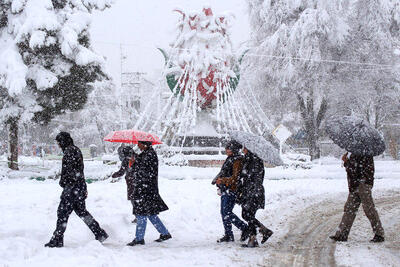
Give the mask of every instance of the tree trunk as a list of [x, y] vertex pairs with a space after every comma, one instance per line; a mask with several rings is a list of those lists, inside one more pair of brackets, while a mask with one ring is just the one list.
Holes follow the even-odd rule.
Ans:
[[8, 141], [9, 145], [8, 150], [9, 148], [8, 155], [8, 167], [13, 170], [18, 170], [18, 122], [18, 118], [11, 118], [13, 119], [9, 119], [7, 123], [8, 127]]
[[309, 154], [312, 160], [320, 158], [320, 150], [318, 142], [319, 136], [320, 126], [325, 116], [327, 109], [327, 102], [325, 96], [322, 100], [318, 113], [315, 112], [314, 107], [313, 90], [311, 90], [309, 95], [306, 100], [300, 95], [298, 95], [298, 98], [300, 109], [304, 124], [304, 128], [306, 132], [307, 136], [307, 145], [309, 150]]

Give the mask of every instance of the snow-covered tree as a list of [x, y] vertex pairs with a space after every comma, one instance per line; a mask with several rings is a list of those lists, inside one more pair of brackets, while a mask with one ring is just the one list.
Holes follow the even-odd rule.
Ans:
[[343, 64], [338, 67], [336, 71], [340, 75], [342, 83], [339, 92], [343, 95], [338, 100], [337, 106], [341, 108], [334, 112], [341, 112], [346, 115], [354, 113], [365, 118], [378, 129], [382, 129], [384, 123], [395, 119], [400, 103], [400, 76], [399, 69], [394, 67], [399, 61], [399, 57], [394, 53], [400, 46], [400, 2], [393, 0], [382, 1], [374, 0], [354, 0], [349, 3], [348, 23], [352, 26], [346, 41], [348, 45], [347, 44], [341, 55], [341, 60], [366, 64]]
[[[97, 82], [93, 84], [94, 90], [88, 95], [88, 100], [83, 109], [68, 115], [64, 115], [59, 118], [62, 121], [68, 120], [68, 116], [72, 116], [76, 119], [74, 121], [80, 123], [73, 123], [67, 130], [74, 132], [74, 138], [83, 145], [88, 146], [92, 144], [97, 144], [101, 146], [103, 151], [106, 153], [103, 139], [108, 133], [114, 130], [120, 129], [122, 124], [117, 115], [119, 112], [118, 104], [118, 99], [115, 94], [115, 85], [110, 81], [105, 81], [101, 82]], [[62, 128], [58, 130], [66, 130], [66, 124], [59, 124]], [[124, 119], [127, 119], [124, 114]]]
[[252, 44], [255, 48], [250, 51], [247, 60], [247, 75], [254, 78], [253, 86], [261, 88], [261, 93], [267, 101], [264, 106], [274, 105], [280, 109], [280, 120], [284, 116], [283, 112], [291, 113], [299, 111], [302, 125], [307, 134], [307, 142], [311, 158], [319, 158], [318, 138], [320, 134], [320, 128], [328, 107], [327, 95], [330, 89], [331, 74], [334, 70], [335, 64], [326, 63], [336, 58], [343, 44], [348, 33], [348, 26], [342, 16], [342, 8], [341, 1], [323, 0], [325, 1], [311, 0], [296, 1], [286, 0], [267, 1], [253, 0], [248, 0], [251, 24], [253, 28], [252, 37]]
[[41, 123], [48, 123], [55, 115], [63, 113], [68, 110], [80, 110], [84, 105], [91, 88], [89, 84], [97, 80], [101, 80], [106, 77], [102, 70], [103, 58], [91, 50], [88, 29], [90, 22], [90, 14], [94, 9], [102, 10], [110, 6], [112, 0], [0, 0], [0, 108], [0, 120], [8, 125], [9, 139], [9, 154], [10, 168], [18, 170], [18, 124], [32, 120]]

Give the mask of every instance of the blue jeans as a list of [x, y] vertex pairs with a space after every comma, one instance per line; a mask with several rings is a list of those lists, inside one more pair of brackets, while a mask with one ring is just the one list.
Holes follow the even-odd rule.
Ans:
[[242, 231], [246, 229], [247, 225], [235, 215], [232, 211], [234, 207], [235, 203], [236, 195], [233, 193], [223, 192], [221, 196], [221, 214], [224, 227], [225, 231], [225, 235], [229, 236], [233, 236], [232, 228], [232, 224]]
[[169, 232], [161, 221], [157, 215], [153, 215], [147, 216], [136, 215], [137, 221], [136, 231], [136, 235], [135, 240], [140, 241], [144, 239], [147, 223], [147, 217], [156, 229], [160, 234], [165, 235], [169, 234]]

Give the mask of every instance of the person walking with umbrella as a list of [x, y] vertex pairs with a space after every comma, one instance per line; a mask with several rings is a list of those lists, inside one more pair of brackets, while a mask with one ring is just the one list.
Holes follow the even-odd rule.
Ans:
[[265, 243], [273, 233], [270, 229], [266, 228], [263, 224], [256, 219], [255, 215], [258, 209], [263, 209], [265, 205], [265, 190], [263, 186], [264, 176], [265, 175], [264, 162], [276, 166], [283, 164], [282, 160], [278, 151], [273, 145], [262, 137], [248, 132], [238, 131], [234, 131], [230, 133], [231, 139], [243, 145], [243, 152], [245, 155], [243, 163], [243, 168], [240, 176], [237, 201], [242, 207], [242, 216], [249, 224], [248, 230], [242, 237], [242, 241], [244, 241], [250, 236], [248, 243], [242, 246], [247, 247], [255, 247], [259, 245], [256, 238], [257, 228], [263, 236], [261, 243]]
[[333, 240], [345, 242], [347, 239], [359, 208], [360, 204], [362, 204], [364, 212], [369, 220], [375, 234], [371, 242], [384, 242], [384, 231], [377, 211], [375, 207], [372, 195], [372, 190], [374, 182], [374, 161], [372, 156], [357, 155], [352, 153], [345, 153], [342, 158], [347, 174], [349, 193], [347, 200], [344, 207], [344, 213], [338, 229], [335, 235], [329, 237]]
[[57, 221], [56, 228], [50, 241], [44, 245], [47, 247], [63, 247], [63, 239], [69, 217], [73, 210], [83, 221], [84, 221], [95, 236], [96, 240], [103, 242], [108, 238], [108, 234], [101, 228], [99, 224], [86, 209], [85, 200], [87, 197], [87, 186], [84, 177], [84, 164], [82, 154], [80, 149], [74, 145], [73, 140], [68, 132], [60, 132], [56, 137], [57, 142], [64, 154], [62, 161], [61, 177], [59, 183], [63, 190], [61, 194], [60, 201], [57, 212]]
[[[270, 229], [266, 228], [262, 223], [255, 218], [256, 213], [258, 209], [264, 209], [265, 205], [265, 192], [263, 184], [265, 172], [263, 160], [249, 150], [245, 147], [243, 147], [244, 158], [242, 171], [240, 177], [237, 202], [242, 206], [242, 218], [246, 220], [248, 224], [248, 235], [250, 235], [248, 243], [243, 245], [243, 247], [258, 247], [258, 243], [256, 237], [258, 228], [263, 237], [261, 243], [265, 243], [273, 233]], [[242, 242], [249, 236], [244, 236]]]
[[138, 141], [138, 147], [142, 152], [136, 157], [133, 170], [133, 190], [131, 200], [133, 207], [133, 214], [136, 215], [137, 221], [135, 239], [126, 245], [130, 246], [143, 245], [145, 244], [144, 238], [147, 224], [147, 218], [153, 224], [161, 236], [155, 242], [162, 242], [171, 238], [173, 238], [158, 216], [158, 214], [163, 211], [168, 210], [168, 207], [162, 199], [159, 193], [158, 184], [158, 157], [152, 146], [152, 142], [146, 141]]
[[[127, 197], [128, 201], [132, 201], [131, 197], [133, 192], [133, 171], [136, 154], [130, 146], [125, 146], [121, 149], [120, 153], [121, 165], [120, 169], [116, 172], [112, 174], [112, 178], [117, 178], [123, 176], [125, 173], [125, 179], [127, 186]], [[135, 223], [137, 221], [136, 218], [131, 222]]]
[[330, 236], [331, 240], [346, 242], [350, 231], [360, 205], [362, 204], [364, 212], [369, 220], [373, 230], [374, 236], [371, 242], [384, 242], [384, 231], [372, 197], [372, 190], [374, 182], [374, 163], [373, 156], [381, 154], [385, 150], [385, 146], [383, 138], [376, 129], [372, 128], [368, 123], [355, 117], [346, 116], [344, 117], [335, 117], [330, 119], [327, 124], [326, 130], [330, 138], [338, 145], [342, 148], [348, 151], [342, 158], [344, 167], [346, 168], [349, 193], [347, 200], [344, 207], [344, 214], [335, 235]]
[[234, 236], [232, 230], [232, 224], [242, 231], [242, 236], [246, 235], [248, 228], [249, 227], [232, 212], [236, 201], [236, 193], [239, 177], [242, 167], [242, 157], [239, 153], [239, 151], [242, 147], [242, 145], [235, 141], [229, 141], [225, 147], [227, 158], [223, 164], [220, 172], [212, 182], [212, 184], [216, 184], [221, 193], [221, 215], [225, 233], [223, 237], [217, 240], [218, 243], [225, 242], [234, 242]]

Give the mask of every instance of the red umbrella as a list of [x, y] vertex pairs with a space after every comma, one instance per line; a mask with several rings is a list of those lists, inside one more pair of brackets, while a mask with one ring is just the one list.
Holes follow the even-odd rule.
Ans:
[[104, 139], [104, 141], [114, 142], [127, 143], [137, 144], [139, 140], [140, 141], [147, 141], [152, 142], [152, 145], [158, 144], [162, 144], [161, 140], [155, 135], [148, 133], [140, 131], [132, 130], [122, 130], [118, 131], [114, 131], [109, 133]]

